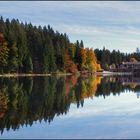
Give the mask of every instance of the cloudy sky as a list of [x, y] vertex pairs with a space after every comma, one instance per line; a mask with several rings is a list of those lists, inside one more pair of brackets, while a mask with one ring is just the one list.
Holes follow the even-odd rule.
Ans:
[[31, 22], [35, 25], [42, 25], [42, 26], [50, 24], [54, 29], [62, 33], [66, 32], [68, 35], [71, 42], [75, 42], [77, 39], [80, 40], [82, 39], [84, 41], [85, 47], [101, 48], [105, 47], [111, 50], [114, 49], [118, 50], [125, 52], [134, 52], [136, 49], [136, 47], [140, 47], [140, 2], [138, 1], [107, 1], [65, 1], [29, 1], [31, 2], [24, 1], [20, 2], [14, 1], [13, 2], [5, 1], [6, 2], [0, 1], [0, 15], [4, 17], [4, 19], [8, 18], [12, 19], [13, 18], [17, 18], [23, 22], [28, 21], [26, 22]]

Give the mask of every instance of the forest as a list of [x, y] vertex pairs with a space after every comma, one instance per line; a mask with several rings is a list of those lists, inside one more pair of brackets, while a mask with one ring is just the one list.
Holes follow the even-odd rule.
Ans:
[[95, 54], [97, 58], [97, 63], [99, 63], [101, 65], [102, 69], [106, 70], [110, 70], [110, 68], [115, 68], [119, 66], [122, 62], [128, 62], [134, 59], [137, 61], [140, 61], [140, 49], [137, 47], [135, 52], [131, 53], [125, 53], [118, 51], [120, 50], [116, 51], [116, 50], [111, 51], [107, 49], [104, 46], [102, 50], [97, 48], [97, 49], [94, 50]]
[[68, 35], [65, 33], [59, 33], [58, 31], [54, 31], [50, 25], [42, 27], [40, 26], [35, 26], [30, 23], [26, 23], [21, 22], [17, 19], [11, 19], [13, 20], [6, 19], [4, 20], [2, 16], [0, 19], [0, 73], [38, 73], [42, 74], [47, 73], [60, 73], [58, 72], [67, 73], [72, 73], [76, 74], [79, 71], [87, 71], [92, 73], [97, 71], [106, 70], [110, 70], [111, 67], [115, 68], [119, 65], [124, 61], [129, 61], [132, 57], [139, 61], [140, 61], [140, 52], [138, 47], [135, 53], [124, 53], [115, 50], [111, 51], [103, 47], [103, 49], [97, 49], [99, 48], [93, 49], [85, 47], [83, 41], [78, 41], [78, 40], [74, 43], [70, 42]]
[[23, 23], [16, 19], [9, 20], [9, 19], [4, 20], [2, 16], [0, 19], [0, 73], [48, 73], [59, 72], [76, 73], [79, 71], [87, 70], [90, 72], [95, 72], [101, 69], [99, 64], [97, 62], [96, 56], [93, 49], [85, 48], [82, 40], [80, 41], [77, 40], [75, 43], [71, 43], [66, 33], [59, 33], [58, 31], [54, 31], [50, 25], [42, 27], [40, 26], [34, 26], [30, 23]]

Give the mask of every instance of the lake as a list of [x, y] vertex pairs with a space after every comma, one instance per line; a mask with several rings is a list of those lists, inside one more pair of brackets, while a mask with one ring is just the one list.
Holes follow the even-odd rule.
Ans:
[[104, 77], [96, 76], [89, 77], [85, 76], [80, 77], [72, 76], [52, 76], [47, 77], [30, 77], [0, 78], [0, 130], [1, 134], [0, 138], [69, 138], [140, 138], [140, 132], [139, 134], [140, 126], [140, 78], [136, 76], [108, 76]]

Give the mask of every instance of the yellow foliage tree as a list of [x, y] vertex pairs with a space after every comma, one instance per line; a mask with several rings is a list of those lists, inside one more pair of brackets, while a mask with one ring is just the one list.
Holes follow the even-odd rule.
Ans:
[[85, 69], [86, 67], [86, 60], [87, 54], [86, 49], [82, 48], [80, 48], [80, 54], [81, 58], [81, 62], [80, 66], [81, 64], [81, 69]]
[[101, 70], [101, 66], [102, 65], [98, 64], [96, 66], [97, 71], [100, 71]]
[[9, 101], [7, 96], [2, 94], [0, 91], [0, 118], [3, 118], [5, 114], [6, 110], [7, 112], [8, 107], [8, 103]]
[[86, 62], [87, 67], [90, 72], [96, 72], [97, 70], [97, 59], [95, 54], [93, 50], [92, 49], [88, 49], [87, 47], [86, 52], [87, 52], [86, 55], [87, 55], [86, 59], [87, 57]]

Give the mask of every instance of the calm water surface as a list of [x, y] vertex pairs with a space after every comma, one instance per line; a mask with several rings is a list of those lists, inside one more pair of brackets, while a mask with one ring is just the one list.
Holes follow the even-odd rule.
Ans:
[[67, 77], [30, 77], [8, 78], [0, 78], [0, 126], [1, 138], [69, 138], [140, 138], [140, 101], [139, 97], [140, 91], [140, 78], [132, 76], [120, 77], [78, 77], [71, 76]]

